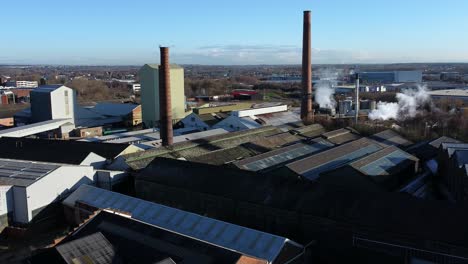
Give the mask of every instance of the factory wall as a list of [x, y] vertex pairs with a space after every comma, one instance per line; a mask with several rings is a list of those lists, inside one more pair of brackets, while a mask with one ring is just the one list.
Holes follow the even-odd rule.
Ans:
[[[160, 120], [159, 105], [159, 71], [157, 65], [151, 65], [145, 64], [140, 70], [141, 95], [142, 115], [143, 123], [145, 123], [146, 127], [153, 127], [158, 126], [158, 121]], [[171, 101], [172, 109], [172, 118], [175, 120], [179, 120], [185, 117], [185, 106], [184, 83], [184, 72], [183, 68], [171, 65], [170, 74]]]
[[[63, 197], [82, 184], [93, 184], [94, 169], [90, 166], [62, 166], [51, 172], [42, 178], [25, 188], [26, 202], [27, 214], [27, 218], [22, 217], [18, 222], [27, 223], [33, 219], [33, 217], [39, 213], [41, 209]], [[15, 195], [15, 203], [17, 198]]]
[[396, 71], [395, 74], [395, 82], [403, 83], [404, 82], [412, 82], [421, 83], [422, 81], [422, 71]]
[[6, 186], [0, 186], [0, 232], [2, 231], [4, 227], [8, 226], [10, 217], [13, 212], [13, 193], [12, 186], [10, 186], [4, 185]]
[[51, 101], [51, 105], [52, 119], [74, 119], [75, 105], [75, 93], [73, 89], [63, 86], [58, 88], [50, 93]]
[[[285, 210], [238, 200], [234, 200], [220, 196], [216, 196], [173, 187], [143, 180], [135, 180], [136, 193], [139, 198], [188, 211], [221, 220], [289, 238], [295, 241], [305, 244], [315, 240], [317, 253], [326, 259], [318, 259], [327, 263], [341, 263], [347, 259], [361, 259], [360, 263], [405, 263], [414, 256], [431, 261], [449, 261], [454, 260], [449, 256], [441, 256], [435, 249], [423, 256], [419, 255], [425, 251], [411, 250], [411, 248], [431, 249], [427, 246], [438, 242], [428, 241], [411, 238], [403, 235], [365, 228], [358, 228], [345, 219], [338, 221], [292, 210]], [[455, 252], [459, 250], [459, 254], [467, 255], [466, 249], [444, 244], [445, 248]], [[370, 243], [365, 243], [366, 240], [377, 241]], [[356, 238], [364, 239], [357, 242]]]
[[31, 113], [32, 121], [34, 122], [38, 122], [50, 120], [52, 119], [51, 98], [50, 93], [32, 91], [30, 94], [31, 106]]

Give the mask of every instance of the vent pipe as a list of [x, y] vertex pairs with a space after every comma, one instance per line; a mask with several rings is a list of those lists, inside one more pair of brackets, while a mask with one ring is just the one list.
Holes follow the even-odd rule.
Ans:
[[169, 49], [168, 47], [160, 47], [160, 56], [159, 79], [159, 102], [160, 110], [160, 134], [162, 141], [162, 146], [169, 146], [173, 144], [172, 112], [171, 100], [170, 79]]
[[312, 79], [311, 56], [311, 11], [304, 11], [303, 32], [303, 37], [302, 60], [302, 80], [303, 96], [301, 106], [301, 118], [305, 124], [309, 124], [313, 122], [312, 97]]
[[360, 86], [359, 73], [356, 73], [355, 76], [356, 81], [355, 88], [355, 122], [357, 125], [358, 121], [360, 106], [359, 92]]

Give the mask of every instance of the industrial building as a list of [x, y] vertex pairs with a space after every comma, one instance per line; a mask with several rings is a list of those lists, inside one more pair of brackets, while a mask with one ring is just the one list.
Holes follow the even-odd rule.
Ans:
[[41, 211], [45, 209], [48, 205], [59, 200], [67, 195], [81, 184], [89, 184], [93, 182], [94, 171], [92, 166], [79, 166], [50, 163], [0, 159], [0, 202], [0, 221], [2, 229], [10, 224], [22, 225], [27, 224], [35, 218], [48, 217], [46, 216], [40, 216]]
[[463, 202], [468, 200], [468, 144], [460, 143], [442, 143], [439, 148], [439, 153], [437, 158], [438, 164], [438, 172], [449, 193], [451, 198], [457, 202]]
[[[331, 263], [342, 262], [351, 259], [360, 263], [397, 263], [416, 259], [430, 261], [466, 261], [468, 256], [468, 242], [465, 237], [468, 230], [465, 224], [468, 219], [468, 213], [462, 208], [449, 206], [445, 203], [418, 199], [405, 194], [367, 189], [363, 185], [358, 188], [350, 188], [343, 184], [321, 183], [322, 177], [315, 183], [298, 178], [294, 175], [278, 174], [267, 174], [172, 159], [156, 158], [136, 178], [136, 194], [143, 199], [186, 210], [236, 224], [291, 238], [303, 244], [316, 241], [318, 256], [316, 260]], [[427, 215], [445, 215], [427, 222]], [[429, 242], [443, 244], [445, 248], [433, 248]], [[367, 186], [371, 186], [373, 180], [368, 180]], [[245, 191], [250, 190], [255, 185], [255, 191]], [[325, 151], [319, 154], [326, 157]], [[344, 181], [342, 177], [336, 180]]]
[[[73, 237], [82, 232], [88, 235], [98, 231], [103, 233], [111, 241], [115, 243], [120, 239], [133, 241], [132, 243], [142, 244], [146, 247], [150, 247], [166, 256], [153, 255], [164, 259], [174, 254], [176, 258], [188, 258], [182, 263], [197, 263], [196, 258], [199, 254], [201, 244], [205, 247], [209, 245], [225, 249], [226, 257], [234, 253], [244, 255], [262, 263], [286, 263], [303, 255], [304, 247], [284, 237], [274, 235], [181, 210], [112, 192], [86, 185], [82, 185], [63, 202], [67, 219], [78, 224], [98, 209], [107, 209], [124, 216], [122, 219], [137, 221], [146, 225], [146, 230], [153, 229], [148, 234], [153, 234], [150, 238], [142, 232], [137, 235], [138, 229], [128, 229], [136, 225], [127, 220], [130, 225], [106, 225], [113, 228], [106, 228], [103, 222], [99, 225], [93, 224], [94, 219], [86, 222], [69, 236]], [[190, 254], [186, 254], [187, 250], [192, 250], [194, 259], [190, 259]], [[87, 233], [85, 230], [95, 225], [92, 233]], [[176, 243], [181, 240], [187, 243]], [[100, 229], [96, 230], [96, 226], [100, 226]], [[164, 231], [165, 237], [160, 233]], [[182, 259], [176, 259], [178, 263]], [[132, 247], [127, 245], [123, 248]], [[66, 238], [63, 242], [70, 240]], [[155, 263], [153, 262], [141, 262], [145, 263]], [[238, 263], [235, 259], [233, 263]]]
[[[162, 263], [233, 263], [284, 263], [292, 254], [299, 254], [298, 261], [303, 259], [300, 253], [294, 252], [289, 252], [283, 256], [278, 256], [278, 261], [270, 262], [250, 256], [222, 247], [208, 243], [143, 222], [135, 220], [122, 213], [118, 213], [108, 210], [100, 210], [78, 228], [51, 248], [45, 250], [34, 255], [29, 259], [29, 263], [71, 263], [79, 261], [100, 261], [100, 263], [139, 263], [143, 264]], [[288, 246], [288, 250], [295, 249]]]
[[[75, 108], [76, 98], [75, 91], [72, 89], [62, 85], [48, 85], [44, 86], [41, 86], [30, 92], [31, 102], [31, 112], [32, 122], [39, 122], [57, 119], [71, 119], [74, 123], [75, 115]], [[51, 107], [44, 107], [49, 106]]]
[[422, 83], [422, 71], [393, 71], [391, 72], [360, 72], [359, 75], [360, 78], [364, 84], [379, 84], [402, 83]]
[[[141, 94], [142, 116], [143, 122], [147, 128], [156, 127], [158, 126], [160, 119], [159, 88], [159, 79], [160, 65], [152, 64], [146, 64], [140, 69], [139, 73], [141, 86]], [[184, 83], [184, 71], [182, 67], [175, 65], [170, 65], [170, 88], [171, 98], [170, 100], [173, 120], [179, 120], [185, 117], [185, 106]]]
[[[203, 138], [203, 140], [198, 140], [175, 143], [170, 147], [161, 147], [147, 150], [143, 152], [130, 154], [122, 156], [128, 166], [134, 170], [138, 170], [146, 167], [154, 158], [163, 156], [164, 157], [181, 158], [190, 159], [199, 157], [210, 154], [214, 155], [217, 151], [221, 151], [225, 149], [229, 149], [236, 148], [244, 144], [243, 148], [252, 148], [245, 143], [247, 143], [266, 138], [270, 136], [279, 135], [278, 139], [284, 139], [286, 135], [290, 135], [289, 133], [285, 133], [277, 128], [269, 126], [254, 129], [214, 135]], [[259, 154], [253, 150], [252, 150], [247, 150], [243, 153]], [[261, 151], [265, 152], [271, 150], [271, 148], [261, 147]], [[273, 146], [269, 147], [275, 147], [276, 142], [272, 142]], [[258, 151], [258, 144], [255, 146]]]
[[0, 140], [0, 158], [20, 160], [26, 160], [42, 162], [49, 162], [63, 164], [84, 165], [88, 165], [98, 169], [104, 168], [119, 156], [141, 150], [134, 146], [126, 144], [106, 144], [102, 143], [61, 140], [34, 139], [28, 138], [16, 138], [2, 137]]
[[432, 99], [433, 100], [437, 102], [435, 103], [440, 103], [444, 101], [448, 103], [451, 106], [464, 106], [468, 105], [468, 89], [451, 89], [449, 90], [438, 90], [430, 91], [428, 92]]

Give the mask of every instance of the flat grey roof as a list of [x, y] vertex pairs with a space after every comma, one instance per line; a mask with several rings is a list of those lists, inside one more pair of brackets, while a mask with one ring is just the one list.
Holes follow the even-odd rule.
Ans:
[[21, 186], [26, 187], [48, 174], [54, 170], [60, 167], [59, 165], [33, 162], [29, 161], [17, 161], [2, 159], [0, 159], [0, 185], [8, 185]]

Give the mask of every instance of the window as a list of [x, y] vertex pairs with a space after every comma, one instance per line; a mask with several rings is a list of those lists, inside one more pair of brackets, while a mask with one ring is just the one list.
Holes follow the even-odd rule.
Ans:
[[69, 103], [68, 91], [64, 91], [65, 107], [65, 114], [68, 116], [70, 114]]

